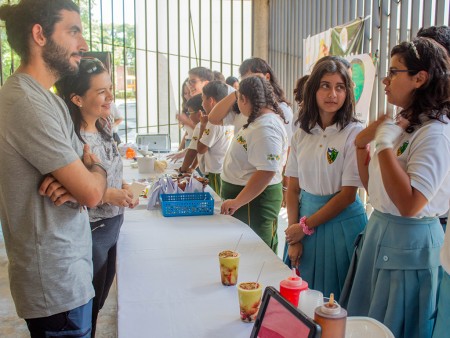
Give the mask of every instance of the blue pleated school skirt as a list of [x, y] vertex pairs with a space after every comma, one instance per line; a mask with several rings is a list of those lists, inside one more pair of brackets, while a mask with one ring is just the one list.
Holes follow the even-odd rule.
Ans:
[[[339, 299], [340, 294], [344, 284], [354, 248], [354, 242], [359, 233], [364, 229], [367, 222], [367, 217], [362, 203], [357, 195], [356, 200], [338, 215], [331, 220], [315, 228], [314, 234], [303, 238], [303, 251], [300, 261], [299, 269], [301, 277], [308, 282], [310, 289], [318, 290], [329, 296], [330, 293], [334, 293], [335, 299]], [[300, 194], [300, 206], [299, 211], [300, 217], [304, 216], [308, 217], [316, 212], [326, 204], [335, 194], [323, 196], [314, 195], [302, 190]], [[290, 268], [290, 260], [287, 254], [288, 245], [285, 246], [284, 261]]]
[[449, 327], [450, 313], [450, 275], [445, 272], [444, 273], [440, 286], [436, 321], [433, 333], [433, 338], [448, 338], [450, 335]]
[[424, 218], [418, 219], [396, 216], [380, 212], [375, 210], [372, 214], [366, 228], [352, 286], [349, 295], [347, 309], [349, 316], [368, 316], [383, 322], [392, 332], [396, 338], [431, 338], [434, 322], [433, 313], [436, 306], [436, 298], [439, 281], [439, 254], [443, 241], [444, 234], [438, 218]]

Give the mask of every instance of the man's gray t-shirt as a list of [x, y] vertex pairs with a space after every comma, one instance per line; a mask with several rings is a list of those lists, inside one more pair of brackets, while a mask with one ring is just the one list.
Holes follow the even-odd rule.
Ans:
[[87, 211], [66, 205], [56, 207], [48, 197], [39, 195], [38, 190], [44, 176], [77, 160], [82, 154], [82, 145], [73, 130], [73, 124], [67, 108], [61, 99], [44, 88], [31, 77], [25, 74], [13, 74], [0, 89], [0, 213], [2, 226], [9, 263], [10, 287], [18, 315], [23, 318], [45, 317], [72, 309], [87, 303], [94, 295], [92, 284], [92, 243]]

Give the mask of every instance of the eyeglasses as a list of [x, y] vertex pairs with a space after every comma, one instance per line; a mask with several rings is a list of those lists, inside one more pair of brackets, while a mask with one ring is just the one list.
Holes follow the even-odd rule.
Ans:
[[392, 79], [392, 77], [396, 75], [398, 73], [403, 73], [418, 72], [417, 70], [403, 69], [389, 69], [389, 70], [386, 76], [387, 79]]
[[85, 72], [83, 73], [91, 74], [95, 72], [100, 69], [103, 70], [105, 67], [101, 61], [99, 59], [95, 58], [85, 58], [81, 59], [79, 68], [80, 72]]

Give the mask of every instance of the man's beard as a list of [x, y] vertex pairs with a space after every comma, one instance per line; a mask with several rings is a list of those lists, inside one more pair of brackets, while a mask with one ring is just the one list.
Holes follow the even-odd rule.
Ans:
[[78, 66], [73, 66], [70, 62], [70, 56], [67, 50], [62, 47], [55, 42], [52, 38], [49, 38], [46, 45], [44, 46], [42, 56], [45, 63], [47, 67], [51, 72], [55, 74], [58, 79], [70, 75], [74, 75], [78, 73]]

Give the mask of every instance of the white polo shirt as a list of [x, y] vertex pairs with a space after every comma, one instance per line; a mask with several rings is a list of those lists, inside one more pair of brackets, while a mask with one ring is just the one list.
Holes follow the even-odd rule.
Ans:
[[[234, 129], [236, 134], [248, 121], [248, 117], [242, 114], [234, 112], [235, 111], [230, 111], [223, 120], [223, 125], [233, 125], [235, 129]], [[292, 136], [293, 136], [292, 124], [293, 122], [293, 114], [292, 110], [290, 106], [283, 102], [279, 104], [281, 110], [283, 111], [287, 124], [285, 124], [283, 120], [283, 125], [286, 131], [288, 139], [288, 146], [290, 146]]]
[[243, 186], [246, 184], [254, 172], [258, 170], [268, 171], [272, 171], [276, 173], [269, 185], [280, 183], [282, 179], [282, 171], [286, 156], [287, 150], [287, 135], [282, 121], [279, 116], [273, 113], [268, 113], [259, 117], [254, 121], [245, 129], [241, 129], [233, 139], [224, 161], [223, 171], [221, 178], [225, 181], [232, 184]]
[[224, 126], [233, 126], [234, 128], [234, 132], [236, 135], [238, 131], [247, 123], [248, 119], [248, 117], [240, 113], [237, 113], [233, 111], [230, 111], [224, 118], [222, 122]]
[[[222, 122], [224, 126], [234, 126], [234, 132], [236, 135], [238, 131], [247, 123], [248, 117], [242, 114], [234, 112], [233, 110], [230, 110], [227, 114], [223, 119]], [[232, 87], [228, 85], [228, 95], [236, 91], [235, 88]]]
[[183, 127], [187, 134], [186, 136], [186, 140], [191, 140], [193, 135], [194, 129], [189, 126], [186, 125], [184, 126]]
[[[195, 127], [193, 133], [191, 141], [189, 145], [188, 149], [192, 149], [196, 151], [197, 151], [197, 146], [199, 138], [200, 130], [200, 123], [198, 123]], [[204, 158], [204, 154], [199, 154], [197, 153], [198, 164], [200, 171], [204, 174], [206, 174], [205, 162]]]
[[[444, 117], [445, 124], [435, 120], [429, 120], [411, 134], [404, 132], [394, 144], [394, 149], [401, 167], [406, 171], [410, 178], [412, 186], [423, 194], [428, 201], [427, 204], [415, 218], [432, 217], [442, 215], [447, 212], [449, 206], [450, 194], [450, 120], [446, 117]], [[374, 208], [382, 212], [400, 216], [399, 212], [389, 197], [384, 187], [382, 180], [377, 151], [376, 151], [369, 165], [369, 177], [368, 192], [370, 197], [369, 201]]]
[[208, 122], [202, 135], [199, 141], [203, 144], [209, 148], [204, 155], [205, 165], [205, 169], [207, 173], [213, 173], [217, 174], [222, 173], [224, 158], [233, 137], [234, 133], [234, 128], [231, 126], [225, 126], [215, 125]]
[[324, 130], [318, 125], [313, 128], [310, 134], [299, 128], [294, 135], [292, 140], [290, 153], [285, 173], [285, 176], [294, 177], [298, 177], [300, 187], [309, 193], [322, 196], [333, 194], [341, 190], [341, 186], [352, 186], [357, 187], [362, 186], [359, 176], [356, 159], [356, 149], [354, 145], [354, 140], [357, 134], [363, 129], [363, 125], [358, 122], [352, 122], [343, 129], [339, 130], [336, 124], [328, 127]]

